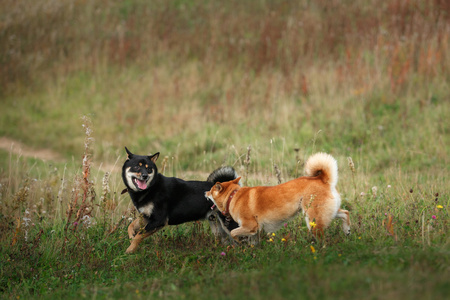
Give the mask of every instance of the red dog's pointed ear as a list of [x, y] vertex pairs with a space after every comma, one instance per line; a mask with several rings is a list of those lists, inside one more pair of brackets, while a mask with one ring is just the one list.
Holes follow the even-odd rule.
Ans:
[[239, 178], [234, 179], [232, 182], [236, 184], [238, 184], [241, 178], [242, 177], [237, 177]]

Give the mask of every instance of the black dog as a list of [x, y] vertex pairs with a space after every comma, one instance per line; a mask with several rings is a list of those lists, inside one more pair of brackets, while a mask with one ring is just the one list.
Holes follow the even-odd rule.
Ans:
[[[128, 227], [128, 233], [132, 243], [125, 252], [131, 253], [136, 251], [141, 241], [167, 225], [176, 225], [191, 221], [201, 220], [207, 218], [215, 235], [221, 237], [223, 241], [229, 237], [229, 232], [238, 226], [233, 220], [227, 219], [215, 210], [211, 201], [205, 197], [205, 193], [217, 182], [229, 181], [238, 177], [233, 167], [222, 167], [211, 173], [206, 181], [186, 181], [173, 177], [166, 177], [159, 173], [155, 163], [159, 156], [159, 152], [151, 156], [134, 155], [125, 147], [128, 157], [122, 168], [122, 177], [135, 207], [142, 214], [143, 218], [134, 220]], [[216, 219], [220, 222], [220, 226], [216, 223]]]

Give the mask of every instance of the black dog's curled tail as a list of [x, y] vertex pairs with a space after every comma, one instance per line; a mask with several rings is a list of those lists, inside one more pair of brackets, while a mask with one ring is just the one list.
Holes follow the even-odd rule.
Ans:
[[221, 167], [215, 170], [208, 176], [207, 181], [213, 183], [230, 181], [235, 179], [239, 176], [238, 175], [234, 168], [230, 166], [224, 166], [226, 167]]

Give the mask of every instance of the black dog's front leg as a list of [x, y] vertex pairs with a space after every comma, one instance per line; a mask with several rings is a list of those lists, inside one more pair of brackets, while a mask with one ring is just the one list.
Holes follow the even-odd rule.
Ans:
[[155, 218], [153, 215], [149, 218], [145, 217], [143, 218], [145, 226], [144, 230], [139, 230], [142, 228], [140, 222], [139, 218], [135, 220], [129, 225], [128, 230], [129, 237], [131, 238], [131, 245], [127, 248], [126, 253], [131, 253], [135, 252], [138, 248], [143, 239], [153, 234], [167, 225], [167, 217], [165, 221], [164, 218]]
[[142, 232], [143, 232], [146, 225], [147, 225], [148, 221], [143, 215], [141, 215], [131, 223], [128, 227], [128, 235], [131, 240], [137, 233]]

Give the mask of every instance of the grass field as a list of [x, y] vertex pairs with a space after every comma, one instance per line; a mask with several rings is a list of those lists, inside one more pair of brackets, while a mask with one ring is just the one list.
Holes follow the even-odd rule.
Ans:
[[[224, 299], [350, 299], [442, 299], [450, 293], [450, 245], [449, 240], [450, 182], [450, 7], [446, 0], [386, 1], [269, 1], [129, 0], [39, 1], [9, 0], [0, 4], [0, 137], [17, 143], [0, 149], [0, 291], [2, 299], [109, 298]], [[126, 229], [131, 220], [138, 217], [124, 188], [119, 171], [125, 157], [124, 145], [137, 154], [161, 152], [158, 166], [165, 175], [203, 181], [214, 168], [231, 164], [249, 185], [272, 185], [303, 175], [303, 164], [310, 154], [323, 150], [338, 159], [339, 173], [338, 189], [352, 220], [352, 235], [344, 236], [337, 221], [327, 230], [324, 239], [315, 243], [300, 217], [273, 235], [265, 236], [259, 246], [226, 246], [215, 240], [206, 222], [195, 222], [166, 229], [145, 240], [137, 254], [125, 255], [129, 243]], [[28, 152], [17, 152], [18, 145], [27, 146]], [[55, 155], [41, 159], [42, 150]]]

